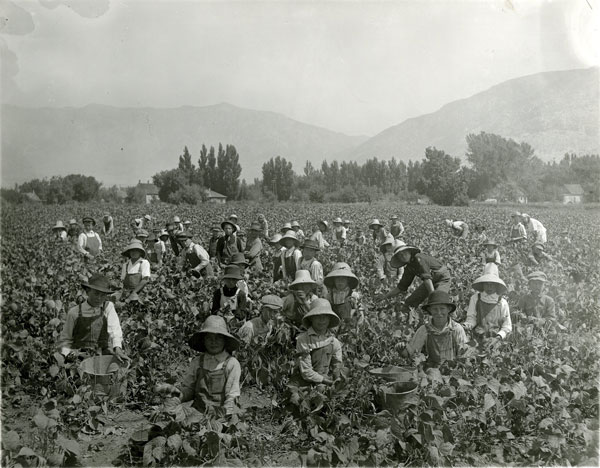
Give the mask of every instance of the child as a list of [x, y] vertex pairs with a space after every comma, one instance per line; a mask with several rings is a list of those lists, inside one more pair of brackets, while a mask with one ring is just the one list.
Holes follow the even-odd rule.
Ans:
[[182, 269], [189, 272], [197, 278], [204, 277], [213, 277], [213, 271], [208, 253], [200, 244], [192, 242], [191, 234], [184, 232], [178, 232], [177, 237], [178, 241], [182, 243], [182, 249], [180, 254]]
[[334, 239], [340, 246], [344, 246], [347, 237], [346, 228], [343, 227], [343, 220], [339, 217], [333, 221], [334, 226], [333, 231]]
[[373, 219], [369, 225], [369, 229], [373, 230], [372, 237], [373, 243], [376, 245], [381, 245], [385, 241], [388, 234], [383, 226], [378, 219]]
[[261, 235], [261, 227], [259, 223], [253, 222], [249, 230], [248, 242], [246, 244], [244, 254], [253, 270], [256, 273], [260, 273], [263, 271], [263, 267], [261, 259], [262, 246]]
[[299, 374], [292, 380], [302, 386], [318, 384], [332, 385], [340, 376], [342, 365], [342, 346], [338, 339], [334, 337], [330, 330], [340, 325], [340, 319], [333, 311], [328, 301], [324, 299], [316, 299], [313, 303], [311, 309], [302, 319], [302, 323], [307, 330], [297, 336], [296, 349], [298, 356], [298, 366]]
[[173, 223], [175, 232], [176, 231], [182, 232], [184, 231], [184, 227], [179, 216], [174, 216], [172, 223]]
[[435, 290], [441, 290], [445, 292], [449, 292], [451, 281], [451, 277], [449, 272], [445, 265], [439, 260], [431, 256], [422, 253], [418, 248], [408, 245], [404, 245], [396, 248], [390, 262], [391, 268], [398, 268], [404, 265], [404, 271], [397, 286], [387, 293], [375, 297], [376, 301], [380, 301], [397, 295], [406, 292], [417, 276], [423, 281], [410, 295], [405, 301], [403, 309], [406, 313], [410, 307], [417, 307]]
[[228, 221], [234, 225], [236, 231], [240, 232], [240, 227], [238, 223], [239, 222], [238, 219], [237, 215], [233, 214], [231, 214], [228, 219]]
[[266, 241], [269, 237], [268, 223], [264, 215], [262, 213], [258, 215], [258, 223], [260, 224], [261, 228], [261, 237], [263, 237]]
[[455, 359], [459, 354], [460, 350], [466, 346], [467, 338], [462, 326], [450, 318], [450, 314], [456, 309], [456, 305], [452, 302], [448, 293], [438, 290], [429, 295], [426, 303], [421, 307], [431, 316], [429, 321], [420, 327], [402, 352], [403, 357], [408, 357], [423, 351], [427, 356], [427, 366], [432, 367], [438, 367], [442, 362]]
[[249, 301], [249, 289], [247, 283], [249, 276], [246, 272], [246, 269], [250, 266], [245, 257], [243, 253], [237, 253], [232, 256], [231, 260], [230, 265], [234, 265], [239, 268], [242, 279], [237, 282], [237, 285], [240, 290], [245, 293]]
[[74, 243], [77, 242], [79, 236], [81, 232], [81, 230], [76, 220], [72, 218], [69, 222], [69, 227], [67, 231], [67, 235], [69, 240]]
[[555, 303], [553, 299], [543, 293], [544, 287], [547, 280], [545, 273], [541, 271], [534, 271], [527, 276], [529, 288], [530, 292], [520, 298], [517, 306], [525, 315], [540, 318], [555, 318]]
[[315, 256], [318, 251], [321, 251], [316, 240], [306, 239], [302, 247], [302, 256], [299, 269], [309, 271], [311, 278], [320, 286], [323, 284], [324, 276], [322, 264], [317, 260]]
[[380, 253], [376, 258], [376, 268], [379, 280], [383, 285], [387, 285], [397, 281], [402, 276], [404, 269], [403, 267], [397, 268], [393, 268], [390, 263], [395, 249], [406, 244], [400, 240], [396, 240], [390, 233], [379, 247]]
[[157, 262], [159, 267], [162, 267], [167, 251], [167, 242], [169, 242], [169, 233], [165, 230], [163, 230], [159, 233], [157, 242], [154, 245], [154, 250], [156, 257]]
[[322, 219], [317, 222], [312, 234], [309, 239], [317, 241], [320, 249], [322, 249], [325, 247], [329, 247], [329, 243], [325, 240], [324, 236], [324, 232], [328, 231], [328, 223]]
[[192, 222], [188, 220], [187, 220], [183, 222], [184, 230], [186, 232], [191, 233], [191, 228]]
[[512, 243], [519, 243], [527, 240], [527, 233], [524, 226], [521, 222], [521, 215], [518, 211], [511, 214], [512, 224], [510, 229], [509, 240]]
[[127, 302], [138, 300], [138, 295], [149, 281], [151, 274], [149, 261], [145, 259], [146, 252], [141, 242], [133, 239], [121, 254], [129, 260], [122, 265], [121, 280], [123, 283], [123, 291], [121, 295], [120, 300]]
[[445, 222], [447, 226], [451, 228], [453, 235], [461, 239], [465, 240], [468, 238], [469, 228], [468, 224], [463, 221], [448, 219], [446, 219]]
[[223, 267], [225, 265], [229, 264], [232, 254], [239, 252], [243, 252], [243, 246], [240, 240], [235, 234], [238, 230], [237, 226], [233, 222], [226, 220], [221, 223], [221, 228], [225, 234], [218, 239], [216, 250], [219, 266]]
[[498, 245], [495, 241], [490, 239], [484, 242], [483, 245], [486, 249], [481, 255], [482, 262], [484, 266], [487, 264], [492, 263], [497, 266], [501, 266], [501, 260], [500, 255], [497, 249]]
[[211, 228], [211, 237], [209, 238], [208, 249], [209, 256], [211, 260], [216, 259], [217, 255], [217, 245], [218, 241], [222, 234], [221, 229], [219, 225], [213, 225]]
[[292, 230], [296, 233], [296, 236], [301, 244], [305, 239], [305, 235], [298, 222], [299, 221], [294, 220], [293, 222], [292, 220], [291, 226]]
[[252, 319], [244, 323], [244, 325], [240, 328], [238, 333], [240, 337], [245, 343], [250, 344], [254, 337], [260, 337], [267, 336], [270, 332], [272, 328], [272, 322], [278, 313], [282, 310], [283, 302], [280, 297], [273, 295], [266, 295], [261, 298], [261, 303], [260, 316]]
[[103, 218], [102, 232], [105, 237], [111, 237], [114, 233], [114, 222], [113, 217], [109, 214], [111, 213], [105, 212]]
[[245, 293], [239, 289], [237, 285], [239, 281], [243, 279], [239, 269], [236, 265], [229, 265], [224, 268], [224, 273], [221, 279], [222, 286], [213, 292], [213, 299], [211, 312], [214, 314], [221, 312], [224, 317], [229, 320], [236, 316], [239, 318], [245, 318], [247, 306], [247, 297]]
[[508, 302], [501, 296], [507, 293], [507, 288], [505, 284], [498, 276], [491, 274], [485, 274], [474, 280], [472, 287], [478, 292], [471, 296], [467, 312], [467, 318], [463, 325], [465, 329], [469, 330], [473, 329], [475, 335], [482, 337], [491, 337], [494, 344], [498, 339], [505, 339], [512, 331], [512, 325]]
[[291, 224], [291, 222], [286, 222], [279, 231], [282, 236], [286, 234], [288, 231], [292, 231], [293, 230]]
[[355, 242], [359, 245], [364, 245], [366, 242], [366, 238], [362, 227], [357, 227], [357, 231], [355, 239]]
[[281, 278], [286, 282], [292, 281], [295, 277], [296, 271], [300, 269], [302, 254], [298, 247], [299, 247], [299, 242], [294, 232], [291, 230], [284, 234], [278, 243], [285, 249], [281, 251]]
[[79, 234], [77, 247], [79, 252], [83, 255], [85, 259], [89, 259], [99, 255], [102, 251], [102, 242], [99, 235], [93, 230], [93, 226], [95, 226], [96, 222], [94, 218], [88, 216], [83, 218], [83, 232]]
[[324, 278], [324, 283], [327, 288], [328, 292], [326, 297], [331, 305], [334, 312], [340, 317], [342, 321], [347, 322], [354, 317], [360, 319], [364, 318], [364, 312], [361, 305], [361, 299], [360, 295], [356, 289], [358, 287], [359, 281], [349, 268], [335, 268]]
[[303, 317], [309, 312], [311, 304], [318, 298], [314, 293], [317, 286], [316, 282], [310, 277], [310, 273], [306, 270], [298, 270], [294, 280], [289, 287], [290, 292], [285, 298], [283, 303], [282, 314], [289, 322], [296, 326], [301, 326]]
[[87, 283], [81, 283], [87, 295], [87, 301], [70, 309], [67, 314], [65, 323], [58, 342], [60, 353], [66, 356], [75, 350], [91, 350], [95, 353], [98, 349], [104, 354], [114, 354], [120, 361], [129, 360], [122, 348], [122, 330], [113, 303], [107, 300], [109, 294], [114, 292], [110, 287], [108, 278], [100, 274], [94, 274], [89, 279]]
[[395, 238], [393, 239], [398, 239], [404, 232], [404, 227], [402, 223], [399, 219], [397, 215], [393, 215], [391, 218], [390, 234]]
[[188, 341], [189, 346], [194, 350], [203, 353], [192, 360], [179, 388], [169, 384], [161, 384], [156, 387], [157, 393], [176, 395], [183, 402], [193, 401], [192, 407], [200, 411], [205, 411], [209, 408], [224, 408], [226, 414], [233, 414], [237, 407], [237, 400], [240, 396], [240, 385], [241, 367], [238, 361], [232, 354], [239, 346], [238, 340], [228, 332], [226, 323], [221, 316], [209, 316], [202, 325], [200, 332], [195, 333]]
[[63, 242], [67, 240], [67, 230], [63, 224], [63, 222], [59, 220], [56, 224], [52, 229], [55, 239], [59, 240]]
[[278, 232], [269, 239], [267, 243], [273, 250], [271, 257], [273, 263], [272, 276], [272, 281], [274, 282], [278, 281], [281, 277], [281, 254], [284, 249], [279, 242], [282, 236]]
[[554, 259], [550, 255], [544, 252], [544, 244], [536, 242], [532, 245], [531, 252], [528, 257], [528, 260], [531, 265], [538, 266], [543, 263], [547, 261], [551, 261]]

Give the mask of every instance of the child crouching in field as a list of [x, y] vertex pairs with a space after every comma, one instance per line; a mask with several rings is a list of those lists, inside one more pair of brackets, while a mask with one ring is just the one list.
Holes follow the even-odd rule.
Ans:
[[331, 305], [332, 309], [342, 321], [348, 322], [353, 318], [360, 320], [364, 319], [364, 312], [361, 303], [361, 299], [360, 295], [356, 289], [359, 283], [358, 279], [349, 268], [338, 268], [331, 271], [324, 279], [324, 283], [327, 288], [327, 298]]
[[214, 291], [213, 295], [212, 310], [212, 314], [217, 314], [219, 311], [227, 320], [231, 320], [235, 316], [240, 319], [245, 318], [248, 300], [247, 295], [238, 286], [238, 282], [243, 279], [239, 267], [235, 265], [229, 265], [224, 268], [224, 273], [221, 279], [222, 286]]
[[408, 357], [422, 351], [427, 357], [427, 366], [436, 367], [445, 361], [455, 359], [466, 345], [468, 339], [462, 326], [450, 318], [450, 314], [456, 309], [456, 305], [451, 301], [449, 294], [443, 291], [434, 291], [429, 295], [426, 303], [422, 307], [430, 316], [430, 321], [420, 327], [402, 352], [403, 357]]
[[191, 348], [201, 354], [193, 359], [187, 371], [179, 388], [169, 384], [158, 385], [155, 390], [157, 393], [178, 396], [182, 402], [193, 401], [192, 407], [203, 412], [210, 408], [224, 408], [226, 414], [232, 414], [237, 409], [237, 400], [240, 395], [240, 385], [241, 367], [238, 361], [232, 354], [239, 346], [238, 340], [228, 332], [226, 323], [222, 317], [216, 316], [209, 316], [202, 325], [201, 330], [193, 335], [188, 343]]

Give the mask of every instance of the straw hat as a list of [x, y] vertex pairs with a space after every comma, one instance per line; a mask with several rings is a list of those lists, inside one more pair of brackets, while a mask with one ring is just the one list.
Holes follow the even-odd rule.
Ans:
[[268, 241], [268, 242], [271, 246], [278, 245], [281, 238], [282, 237], [281, 234], [277, 233], [271, 237]]
[[325, 228], [322, 230], [327, 231], [329, 226], [328, 225], [327, 221], [323, 220], [316, 221], [318, 222], [316, 223], [320, 225]]
[[222, 230], [220, 226], [216, 224], [211, 227], [211, 231], [216, 231], [220, 232]]
[[69, 221], [69, 225], [75, 225], [73, 224], [77, 225], [78, 224], [76, 220], [77, 219], [72, 219]]
[[260, 223], [256, 222], [252, 222], [250, 227], [249, 230], [250, 231], [261, 232], [262, 230]]
[[374, 229], [375, 226], [379, 226], [381, 227], [382, 225], [378, 219], [373, 219], [371, 223], [369, 225], [369, 229]]
[[497, 290], [499, 294], [506, 294], [508, 290], [506, 285], [503, 280], [501, 280], [498, 276], [491, 274], [484, 274], [476, 279], [473, 283], [472, 288], [480, 292], [483, 292], [483, 283], [493, 283], [497, 285]]
[[305, 249], [310, 249], [316, 251], [320, 251], [319, 244], [316, 240], [310, 239], [305, 239], [303, 245], [302, 243], [302, 248]]
[[91, 276], [87, 282], [82, 282], [81, 285], [85, 288], [93, 289], [104, 293], [111, 294], [115, 290], [111, 289], [109, 280], [106, 276], [96, 273]]
[[288, 231], [283, 235], [279, 241], [279, 244], [283, 246], [283, 242], [287, 239], [291, 239], [295, 242], [294, 243], [295, 246], [299, 246], [300, 242], [297, 237], [296, 233], [292, 230]]
[[150, 215], [146, 214], [145, 216], [144, 214], [144, 219], [148, 220], [146, 221], [151, 221], [151, 219], [152, 219]]
[[266, 295], [262, 297], [260, 301], [263, 307], [267, 307], [271, 309], [277, 310], [281, 310], [283, 306], [283, 301], [279, 296], [273, 295]]
[[341, 224], [343, 222], [341, 218], [339, 217], [338, 217], [332, 222], [335, 224]]
[[288, 231], [293, 229], [290, 222], [286, 222], [282, 227], [280, 230], [281, 233], [284, 234]]
[[517, 211], [516, 211], [511, 214], [511, 217], [515, 217], [519, 218], [521, 217], [521, 213]]
[[392, 215], [390, 219], [392, 220], [396, 220], [399, 219], [397, 215]]
[[181, 221], [180, 217], [178, 216], [174, 216], [173, 221], [175, 223], [180, 223]]
[[221, 229], [225, 230], [224, 229], [225, 226], [228, 225], [232, 227], [232, 232], [234, 232], [234, 234], [237, 230], [237, 226], [233, 223], [230, 221], [226, 220], [221, 223]]
[[158, 237], [160, 239], [162, 239], [162, 237], [170, 237], [168, 232], [164, 229], [159, 232]]
[[527, 276], [528, 281], [540, 281], [545, 282], [547, 281], [547, 277], [545, 273], [541, 271], [538, 270], [530, 273]]
[[521, 216], [523, 218], [528, 220], [529, 218], [530, 220], [530, 215], [526, 213], [522, 213]]
[[146, 257], [146, 252], [141, 241], [137, 239], [134, 239], [130, 241], [130, 242], [122, 252], [122, 256], [124, 256], [129, 257], [128, 253], [132, 250], [138, 250], [142, 252], [142, 257]]
[[241, 280], [243, 279], [239, 268], [237, 265], [230, 265], [232, 264], [225, 266], [224, 271], [224, 273], [221, 279], [228, 279]]
[[449, 305], [451, 308], [450, 312], [453, 312], [456, 308], [456, 304], [453, 303], [450, 296], [447, 292], [436, 290], [430, 293], [425, 304], [420, 307], [428, 312], [429, 305], [430, 306], [438, 304], [442, 304]]
[[238, 216], [234, 214], [231, 214], [228, 219], [234, 219], [237, 223], [238, 219]]
[[395, 249], [392, 257], [390, 263], [393, 268], [398, 268], [405, 265], [400, 259], [398, 255], [402, 252], [407, 251], [411, 252], [412, 255], [422, 252], [417, 248], [406, 244], [400, 246]]
[[188, 220], [187, 220], [183, 222], [184, 223], [182, 224], [187, 226], [192, 224], [192, 222]]
[[451, 219], [445, 219], [445, 224], [450, 227], [454, 224], [453, 223]]
[[83, 216], [82, 222], [85, 223], [87, 221], [91, 221], [94, 226], [96, 225], [96, 222], [94, 218], [90, 216], [85, 216], [84, 218]]
[[230, 262], [230, 264], [237, 265], [243, 265], [246, 267], [250, 266], [249, 265], [243, 253], [239, 252], [232, 254], [232, 256]]
[[136, 234], [136, 237], [142, 237], [147, 238], [149, 235], [148, 231], [144, 229], [140, 229]]
[[491, 245], [492, 245], [496, 247], [498, 246], [498, 243], [495, 241], [491, 239], [487, 239], [483, 244], [484, 246]]
[[344, 269], [351, 270], [351, 267], [345, 262], [337, 262], [333, 265], [332, 270]]
[[390, 234], [388, 234], [383, 242], [379, 245], [379, 249], [381, 253], [384, 253], [386, 245], [393, 245], [395, 240], [394, 236]]
[[52, 229], [53, 230], [66, 230], [66, 228], [61, 220], [60, 219]]
[[225, 320], [221, 317], [217, 315], [209, 315], [203, 324], [200, 331], [193, 334], [188, 341], [188, 344], [194, 351], [205, 352], [206, 350], [204, 343], [205, 336], [209, 333], [218, 334], [225, 337], [225, 349], [230, 353], [239, 347], [239, 341], [233, 335], [228, 332], [227, 326]]
[[297, 270], [295, 274], [295, 278], [293, 282], [289, 284], [289, 289], [293, 290], [297, 289], [297, 286], [304, 284], [310, 284], [314, 289], [318, 284], [312, 279], [308, 270]]
[[347, 219], [343, 221], [343, 224], [351, 224], [351, 221]]
[[305, 328], [309, 328], [311, 324], [310, 318], [321, 315], [326, 315], [330, 317], [330, 320], [328, 328], [333, 328], [337, 327], [340, 323], [340, 319], [336, 313], [332, 310], [331, 305], [329, 301], [325, 299], [318, 298], [312, 302], [310, 311], [302, 318], [302, 323]]
[[351, 289], [354, 289], [358, 286], [359, 282], [358, 278], [355, 276], [349, 268], [339, 268], [333, 270], [327, 274], [324, 280], [325, 287], [332, 288], [335, 286], [335, 278], [339, 277], [348, 278], [348, 284]]
[[177, 231], [175, 234], [176, 239], [179, 240], [185, 240], [192, 237], [193, 236], [189, 233], [182, 231]]
[[292, 228], [296, 227], [300, 228], [300, 225], [298, 221], [296, 220], [295, 220], [291, 222], [291, 226]]

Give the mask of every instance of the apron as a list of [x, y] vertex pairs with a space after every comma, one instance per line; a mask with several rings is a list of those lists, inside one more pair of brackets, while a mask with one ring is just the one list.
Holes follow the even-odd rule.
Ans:
[[336, 238], [339, 242], [343, 241], [343, 239], [342, 235], [344, 231], [340, 229], [341, 230], [336, 230], [335, 233]]
[[398, 238], [399, 235], [400, 237], [401, 232], [400, 225], [392, 225], [390, 229], [390, 233], [392, 234], [394, 238]]
[[[108, 343], [107, 320], [103, 313], [95, 316], [85, 317], [82, 314], [82, 306], [80, 303], [79, 308], [79, 313], [74, 326], [72, 335], [73, 337], [73, 348], [78, 349], [94, 349], [99, 348], [104, 349], [108, 348]], [[101, 310], [105, 309], [105, 302]]]
[[426, 348], [428, 359], [428, 364], [432, 366], [438, 366], [442, 361], [441, 355], [452, 354], [452, 359], [458, 354], [458, 347], [454, 345], [452, 331], [449, 329], [444, 330], [444, 332], [433, 335], [428, 328], [428, 332], [426, 342]]
[[335, 295], [332, 289], [330, 297], [330, 301], [332, 309], [338, 316], [343, 321], [347, 321], [351, 319], [352, 304], [351, 291], [350, 289], [347, 296], [343, 300], [343, 302], [335, 303]]
[[486, 333], [490, 329], [494, 327], [500, 329], [502, 324], [500, 323], [491, 323], [487, 322], [484, 324], [485, 319], [494, 309], [500, 305], [501, 297], [498, 298], [498, 302], [494, 304], [487, 303], [480, 300], [481, 294], [482, 293], [478, 293], [478, 297], [476, 305], [477, 320], [476, 325], [480, 326], [486, 330]]
[[[333, 337], [331, 337], [328, 344], [320, 348], [311, 351], [311, 361], [314, 371], [325, 377], [329, 376], [329, 369], [333, 352]], [[307, 381], [301, 376], [298, 368], [297, 367], [294, 373], [290, 380], [291, 384], [303, 387], [315, 384], [316, 383]]]
[[225, 296], [225, 292], [222, 286], [220, 289], [221, 296], [220, 297], [220, 308], [222, 309], [228, 305], [230, 306], [231, 311], [236, 311], [238, 304], [238, 294], [240, 293], [240, 289], [238, 288], [233, 296]]
[[90, 237], [86, 235], [86, 243], [85, 250], [91, 254], [89, 255], [95, 256], [99, 254], [100, 248], [100, 244], [98, 239], [96, 236]]
[[297, 267], [296, 263], [296, 259], [294, 253], [289, 256], [285, 256], [285, 252], [282, 252], [281, 256], [283, 257], [283, 261], [285, 265], [286, 279], [292, 281], [294, 280]]
[[204, 353], [201, 358], [199, 367], [196, 374], [195, 391], [195, 398], [192, 407], [200, 411], [204, 411], [207, 406], [222, 406], [225, 400], [225, 384], [226, 380], [225, 369], [230, 358], [229, 356], [223, 363], [221, 369], [209, 370], [204, 369]]

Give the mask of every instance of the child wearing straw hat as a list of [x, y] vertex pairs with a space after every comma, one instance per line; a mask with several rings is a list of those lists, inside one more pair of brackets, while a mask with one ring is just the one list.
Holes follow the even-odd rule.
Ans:
[[381, 245], [385, 241], [388, 234], [384, 227], [378, 219], [373, 219], [369, 225], [369, 229], [373, 231], [372, 234], [372, 240], [375, 245]]
[[493, 263], [497, 266], [501, 266], [501, 260], [500, 255], [498, 249], [498, 243], [491, 239], [484, 241], [482, 245], [485, 247], [485, 251], [481, 255], [482, 262], [484, 266], [489, 263]]
[[288, 231], [292, 231], [293, 230], [291, 224], [291, 222], [285, 222], [279, 231], [282, 236], [286, 234]]
[[302, 323], [302, 319], [308, 312], [312, 303], [318, 298], [314, 293], [317, 287], [317, 283], [311, 278], [309, 271], [305, 270], [298, 270], [293, 281], [289, 286], [290, 293], [284, 299], [282, 310], [283, 317], [295, 326], [300, 326]]
[[456, 308], [448, 293], [439, 290], [433, 292], [429, 295], [426, 303], [420, 307], [430, 315], [430, 320], [420, 327], [402, 352], [403, 357], [408, 357], [423, 351], [427, 358], [427, 366], [432, 367], [437, 367], [445, 361], [455, 359], [466, 345], [467, 341], [466, 333], [461, 325], [453, 320], [450, 315]]
[[207, 277], [211, 277], [214, 275], [208, 252], [198, 243], [194, 243], [191, 238], [191, 234], [184, 232], [178, 232], [177, 237], [178, 241], [182, 243], [182, 249], [180, 254], [182, 269], [188, 272], [196, 278]]
[[77, 246], [78, 251], [87, 259], [92, 258], [98, 255], [102, 252], [102, 242], [100, 236], [92, 229], [96, 224], [95, 218], [87, 216], [82, 219], [83, 225], [83, 232], [79, 234]]
[[298, 221], [296, 220], [295, 220], [291, 222], [291, 227], [294, 232], [295, 232], [296, 236], [301, 243], [305, 241], [305, 235]]
[[327, 288], [327, 295], [324, 297], [330, 302], [332, 309], [342, 321], [347, 322], [353, 318], [364, 319], [364, 311], [362, 307], [360, 293], [355, 289], [358, 287], [359, 281], [350, 268], [334, 268], [324, 279], [324, 283]]
[[236, 224], [229, 220], [221, 222], [221, 228], [225, 234], [218, 239], [216, 250], [219, 266], [223, 267], [225, 265], [229, 264], [232, 254], [239, 252], [243, 252], [244, 249], [241, 240], [236, 236], [236, 232], [239, 230]]
[[356, 235], [354, 239], [355, 242], [359, 245], [365, 245], [366, 243], [366, 238], [362, 227], [357, 227], [356, 230]]
[[264, 295], [260, 301], [260, 314], [259, 316], [245, 322], [243, 326], [239, 329], [238, 334], [242, 341], [243, 341], [249, 345], [255, 337], [265, 337], [272, 331], [272, 322], [283, 307], [283, 300], [279, 297], [275, 295]]
[[221, 313], [225, 318], [229, 320], [236, 316], [245, 318], [247, 307], [247, 296], [238, 286], [238, 282], [243, 279], [239, 267], [235, 265], [227, 265], [221, 278], [221, 286], [214, 291], [211, 312], [214, 314]]
[[69, 222], [69, 226], [67, 230], [67, 234], [68, 240], [74, 243], [76, 243], [78, 240], [81, 230], [80, 226], [78, 224], [76, 219], [71, 219]]
[[298, 269], [299, 271], [302, 257], [302, 253], [299, 249], [300, 244], [293, 230], [289, 230], [283, 235], [279, 241], [280, 245], [285, 248], [281, 252], [281, 277], [285, 282], [289, 282], [293, 280]]
[[169, 384], [160, 384], [154, 389], [157, 393], [179, 397], [182, 403], [192, 401], [192, 407], [199, 411], [205, 412], [210, 408], [223, 408], [226, 414], [233, 414], [238, 407], [237, 400], [240, 396], [240, 387], [241, 367], [239, 361], [231, 355], [239, 346], [238, 340], [228, 332], [226, 321], [221, 317], [212, 315], [208, 317], [203, 323], [199, 332], [193, 334], [188, 343], [191, 348], [201, 354], [192, 360], [187, 370], [179, 388]]
[[317, 240], [306, 239], [302, 246], [302, 256], [300, 264], [300, 269], [309, 271], [311, 278], [317, 283], [318, 287], [323, 285], [324, 275], [322, 264], [317, 260], [316, 255], [320, 250]]
[[159, 268], [162, 266], [167, 254], [167, 244], [170, 238], [169, 234], [165, 229], [159, 232], [157, 241], [154, 245], [154, 250], [156, 257]]
[[553, 318], [556, 316], [555, 307], [555, 303], [553, 299], [543, 293], [544, 287], [547, 280], [546, 274], [541, 271], [534, 271], [527, 276], [529, 291], [526, 295], [522, 296], [519, 301], [517, 306], [525, 315], [540, 318]]
[[331, 385], [340, 377], [343, 363], [342, 356], [342, 346], [339, 340], [329, 330], [340, 325], [340, 319], [333, 311], [329, 302], [324, 299], [316, 299], [312, 304], [311, 308], [302, 319], [302, 324], [308, 330], [298, 335], [296, 343], [296, 351], [298, 355], [298, 374], [292, 378], [292, 384], [297, 383], [301, 385], [322, 384]]
[[272, 262], [272, 281], [274, 282], [278, 281], [281, 277], [281, 253], [284, 248], [278, 243], [281, 238], [281, 234], [276, 233], [266, 243], [271, 247], [272, 251], [269, 249], [269, 256]]
[[395, 239], [399, 239], [399, 237], [401, 237], [404, 232], [404, 227], [402, 223], [397, 215], [393, 215], [391, 218], [390, 233], [394, 238]]
[[467, 316], [463, 326], [466, 330], [472, 330], [476, 336], [491, 338], [493, 343], [499, 339], [505, 339], [512, 331], [512, 324], [508, 302], [502, 296], [507, 293], [507, 286], [498, 276], [488, 273], [479, 277], [474, 281], [472, 286], [477, 292], [471, 296], [467, 312]]
[[376, 258], [376, 269], [379, 280], [384, 285], [388, 285], [398, 281], [402, 276], [404, 269], [403, 267], [393, 268], [390, 263], [395, 249], [406, 244], [402, 241], [395, 239], [390, 233], [379, 247], [380, 253]]
[[347, 236], [347, 232], [345, 227], [343, 226], [343, 222], [341, 218], [337, 217], [333, 222], [333, 235], [335, 242], [341, 246], [345, 244]]
[[263, 267], [261, 259], [262, 245], [261, 236], [262, 228], [258, 222], [253, 222], [248, 231], [248, 239], [245, 247], [244, 254], [250, 265], [255, 273], [260, 273], [263, 271]]
[[93, 274], [88, 281], [82, 284], [88, 299], [83, 303], [73, 307], [67, 312], [65, 323], [58, 340], [60, 353], [66, 356], [76, 350], [90, 350], [95, 353], [98, 349], [104, 354], [114, 354], [120, 361], [129, 360], [122, 348], [122, 341], [123, 337], [119, 319], [112, 302], [107, 300], [108, 296], [114, 293], [106, 276], [99, 274]]
[[547, 261], [553, 261], [553, 257], [545, 252], [545, 248], [543, 243], [536, 242], [532, 245], [530, 254], [528, 255], [527, 259], [530, 265], [537, 266]]
[[510, 228], [509, 238], [509, 242], [514, 243], [518, 243], [527, 240], [527, 233], [525, 228], [521, 222], [521, 213], [517, 211], [511, 214], [512, 224]]
[[177, 231], [182, 232], [184, 231], [184, 227], [180, 217], [178, 216], [174, 216], [172, 222], [174, 226], [174, 230]]
[[126, 302], [134, 300], [139, 300], [138, 295], [146, 285], [150, 279], [151, 274], [149, 261], [146, 258], [146, 252], [142, 244], [139, 240], [133, 239], [126, 247], [121, 254], [128, 259], [122, 266], [121, 277], [123, 284], [123, 290], [120, 299]]
[[62, 221], [60, 219], [52, 229], [55, 239], [65, 242], [67, 239], [67, 230]]
[[329, 247], [329, 243], [325, 239], [324, 234], [328, 229], [328, 223], [323, 220], [318, 220], [316, 224], [310, 237], [311, 240], [317, 241], [320, 249], [322, 249], [325, 247]]

